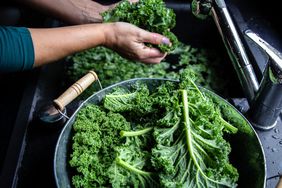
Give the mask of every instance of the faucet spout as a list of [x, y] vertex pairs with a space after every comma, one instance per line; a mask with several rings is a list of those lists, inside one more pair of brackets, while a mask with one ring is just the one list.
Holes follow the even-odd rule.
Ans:
[[252, 102], [257, 92], [259, 87], [259, 83], [258, 81], [251, 63], [250, 62], [242, 42], [232, 19], [229, 12], [224, 0], [214, 0], [213, 5], [211, 10], [211, 14], [215, 22], [229, 55], [237, 74], [242, 87], [250, 104]]
[[281, 76], [282, 74], [282, 54], [276, 49], [268, 43], [255, 33], [251, 30], [249, 29], [245, 31], [246, 36], [247, 36], [261, 48], [265, 51], [271, 60], [269, 63], [270, 63], [272, 68], [275, 69], [275, 73], [276, 71], [278, 75], [276, 76]]
[[192, 0], [192, 11], [195, 16], [201, 19], [204, 19], [211, 15], [213, 18], [226, 48], [233, 65], [235, 69], [241, 85], [246, 96], [249, 102], [250, 103], [254, 99], [255, 95], [258, 90], [259, 86], [255, 73], [244, 48], [244, 46], [237, 31], [224, 0]]

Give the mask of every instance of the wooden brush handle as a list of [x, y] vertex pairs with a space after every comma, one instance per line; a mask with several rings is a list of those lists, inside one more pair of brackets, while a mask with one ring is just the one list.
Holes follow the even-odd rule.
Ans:
[[65, 107], [67, 105], [71, 102], [78, 96], [89, 86], [95, 81], [99, 78], [98, 77], [97, 74], [93, 71], [89, 71], [86, 75], [81, 78], [71, 86], [61, 95], [56, 99], [53, 101], [55, 106], [60, 110], [62, 111]]

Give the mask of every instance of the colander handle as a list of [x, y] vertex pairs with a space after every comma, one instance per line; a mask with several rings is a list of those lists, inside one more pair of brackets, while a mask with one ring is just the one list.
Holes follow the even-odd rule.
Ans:
[[97, 74], [93, 71], [89, 71], [86, 75], [81, 78], [71, 86], [61, 95], [56, 99], [53, 102], [57, 109], [61, 110], [62, 112], [66, 105], [67, 105], [71, 102], [77, 97], [87, 88], [95, 81], [99, 79], [98, 78]]
[[282, 177], [281, 175], [277, 185], [276, 184], [276, 188], [282, 188]]

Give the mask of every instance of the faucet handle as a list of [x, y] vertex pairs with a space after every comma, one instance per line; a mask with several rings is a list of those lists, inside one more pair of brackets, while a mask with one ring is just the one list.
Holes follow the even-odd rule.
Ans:
[[275, 71], [276, 75], [281, 82], [282, 82], [282, 54], [276, 49], [271, 45], [268, 43], [255, 33], [251, 30], [249, 29], [245, 31], [246, 36], [252, 40], [254, 42], [262, 49], [264, 50], [271, 60], [270, 63], [270, 67]]

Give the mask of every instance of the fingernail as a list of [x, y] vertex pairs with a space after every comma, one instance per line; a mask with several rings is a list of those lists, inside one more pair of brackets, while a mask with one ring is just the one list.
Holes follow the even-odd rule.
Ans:
[[170, 44], [170, 40], [168, 38], [164, 37], [162, 39], [162, 44], [170, 45], [168, 44]]

